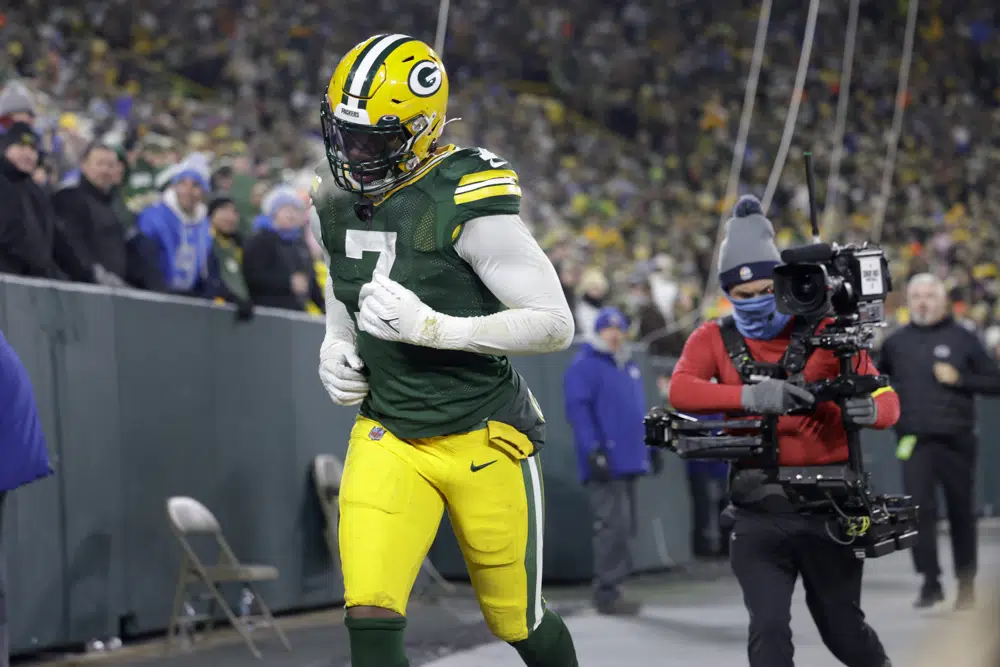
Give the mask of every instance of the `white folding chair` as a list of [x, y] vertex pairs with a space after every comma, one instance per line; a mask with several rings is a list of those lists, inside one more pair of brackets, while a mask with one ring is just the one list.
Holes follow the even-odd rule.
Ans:
[[[243, 564], [238, 560], [224, 536], [216, 517], [201, 503], [192, 497], [170, 497], [166, 503], [167, 516], [172, 531], [182, 548], [182, 556], [167, 637], [167, 649], [172, 651], [179, 630], [180, 616], [190, 587], [199, 584], [208, 589], [210, 600], [210, 613], [185, 621], [192, 622], [205, 622], [206, 629], [210, 629], [213, 619], [212, 608], [216, 605], [221, 609], [233, 627], [238, 631], [251, 653], [258, 659], [262, 657], [249, 633], [252, 627], [264, 625], [272, 628], [285, 648], [291, 650], [290, 643], [261, 596], [254, 588], [252, 584], [279, 579], [279, 570], [273, 566]], [[236, 615], [222, 594], [220, 585], [241, 584], [250, 589], [260, 614]], [[204, 565], [188, 538], [195, 536], [212, 536], [219, 551], [219, 558], [216, 565]]]

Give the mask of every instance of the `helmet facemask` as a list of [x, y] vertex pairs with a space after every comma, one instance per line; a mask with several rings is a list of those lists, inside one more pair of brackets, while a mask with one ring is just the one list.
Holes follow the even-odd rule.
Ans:
[[416, 157], [413, 151], [413, 145], [422, 134], [428, 130], [430, 124], [422, 115], [403, 123], [398, 117], [384, 116], [374, 125], [353, 123], [337, 118], [334, 114], [328, 97], [324, 97], [321, 106], [321, 126], [328, 159], [336, 185], [346, 191], [367, 195], [376, 195], [386, 191], [404, 179], [416, 165]]

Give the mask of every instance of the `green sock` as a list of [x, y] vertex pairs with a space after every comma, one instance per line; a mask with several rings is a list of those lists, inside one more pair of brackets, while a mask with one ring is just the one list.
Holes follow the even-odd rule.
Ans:
[[562, 619], [552, 611], [546, 609], [541, 623], [526, 639], [512, 644], [527, 667], [579, 667], [572, 638]]
[[348, 615], [345, 619], [345, 625], [348, 629], [351, 653], [351, 667], [410, 667], [405, 653], [403, 637], [406, 624], [406, 618], [353, 618]]

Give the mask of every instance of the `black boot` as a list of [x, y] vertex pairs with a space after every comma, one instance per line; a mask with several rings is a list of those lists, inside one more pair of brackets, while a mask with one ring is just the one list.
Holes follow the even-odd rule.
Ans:
[[924, 583], [921, 588], [919, 596], [917, 600], [913, 605], [917, 608], [929, 608], [944, 600], [944, 594], [943, 589], [940, 583], [937, 579], [925, 579]]
[[641, 604], [637, 602], [627, 599], [620, 595], [612, 599], [599, 599], [595, 601], [595, 606], [598, 613], [602, 615], [625, 616], [637, 616], [641, 609]]

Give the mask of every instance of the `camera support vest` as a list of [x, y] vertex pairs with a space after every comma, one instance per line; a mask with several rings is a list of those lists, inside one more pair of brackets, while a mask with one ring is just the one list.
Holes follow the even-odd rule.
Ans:
[[[732, 316], [726, 316], [717, 321], [726, 351], [744, 383], [751, 383], [761, 377], [800, 382], [808, 359], [814, 349], [809, 340], [815, 335], [820, 322], [795, 317], [789, 344], [778, 364], [757, 361], [750, 351]], [[755, 505], [766, 511], [794, 511], [794, 507], [781, 485], [773, 481], [767, 470], [760, 468], [740, 468], [734, 464], [730, 469], [729, 482], [731, 501], [736, 505], [748, 506]]]
[[744, 338], [740, 333], [732, 316], [726, 316], [717, 321], [725, 348], [743, 382], [750, 383], [754, 377], [765, 377], [786, 380], [794, 382], [800, 381], [808, 359], [813, 350], [810, 340], [815, 334], [820, 324], [814, 321], [798, 318], [794, 319], [790, 342], [778, 364], [760, 362], [755, 359], [749, 349]]

